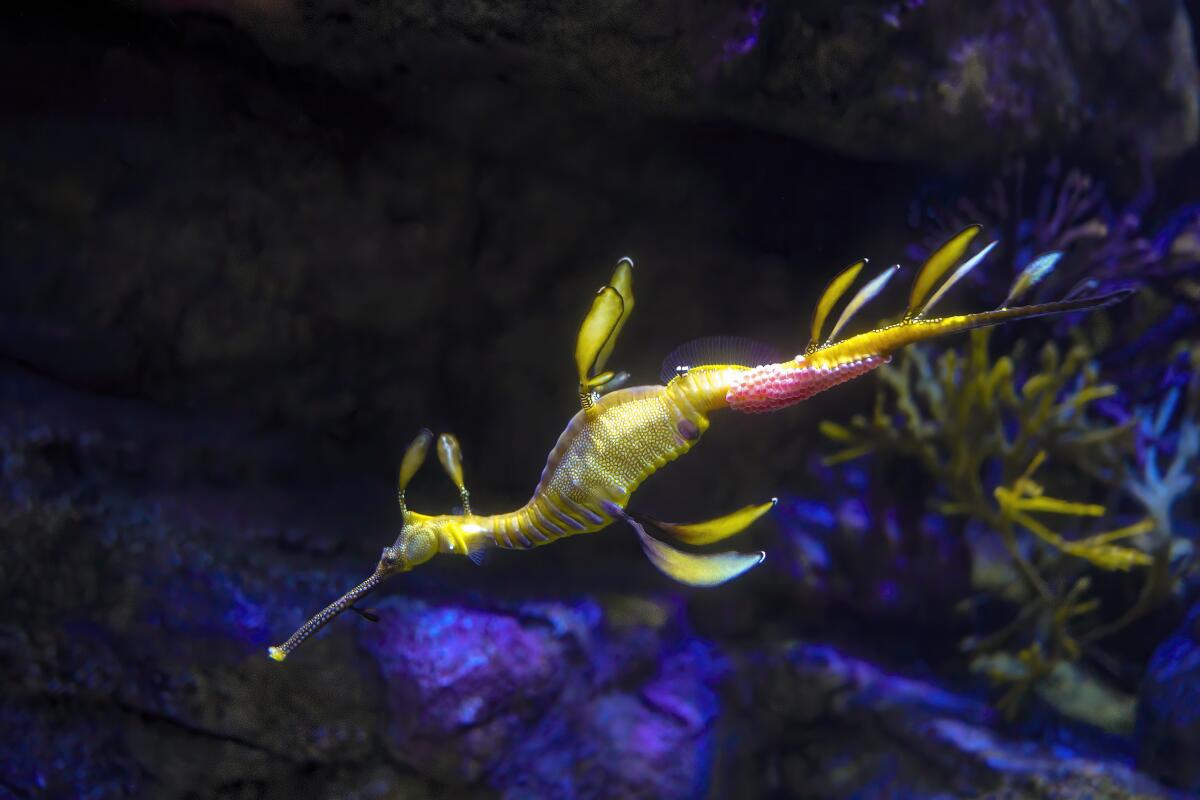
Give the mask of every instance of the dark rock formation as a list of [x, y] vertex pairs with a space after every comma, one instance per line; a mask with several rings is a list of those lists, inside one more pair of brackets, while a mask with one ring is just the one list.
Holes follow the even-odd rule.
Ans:
[[[684, 340], [725, 330], [800, 347], [804, 305], [816, 290], [807, 270], [849, 260], [863, 251], [901, 253], [904, 238], [895, 226], [882, 236], [877, 214], [895, 220], [903, 206], [878, 169], [803, 150], [778, 137], [633, 117], [619, 118], [536, 94], [499, 98], [511, 104], [485, 121], [458, 117], [457, 96], [432, 98], [415, 86], [405, 91], [403, 118], [366, 88], [340, 83], [319, 71], [278, 66], [229, 25], [209, 18], [111, 17], [94, 10], [74, 24], [13, 22], [1, 54], [14, 120], [4, 131], [0, 208], [6, 282], [0, 301], [0, 354], [71, 385], [188, 409], [242, 413], [261, 424], [321, 432], [379, 477], [394, 470], [398, 451], [420, 425], [449, 428], [459, 434], [480, 507], [495, 510], [525, 501], [574, 402], [571, 338], [593, 292], [622, 254], [636, 258], [641, 303], [612, 362], [642, 381], [657, 375], [661, 358]], [[758, 448], [738, 445], [721, 458], [754, 485], [774, 486], [779, 473]], [[677, 514], [695, 517], [747, 501], [741, 488], [721, 483], [706, 502], [682, 501]], [[796, 202], [816, 184], [834, 226]], [[414, 491], [416, 509], [429, 507], [435, 481], [421, 476]], [[866, 181], [880, 204], [865, 214], [859, 188]], [[717, 430], [709, 442], [738, 440]]]
[[1138, 719], [1139, 767], [1174, 784], [1200, 793], [1200, 764], [1195, 756], [1200, 750], [1200, 606], [1195, 606], [1179, 630], [1159, 647], [1152, 658], [1139, 700]]
[[[0, 516], [9, 543], [0, 573], [6, 603], [0, 616], [1, 679], [5, 685], [0, 782], [19, 796], [38, 789], [52, 796], [297, 796], [332, 796], [351, 791], [377, 796], [450, 785], [458, 798], [489, 789], [513, 796], [605, 796], [616, 785], [619, 796], [690, 797], [709, 781], [705, 742], [717, 714], [715, 689], [723, 668], [712, 647], [688, 637], [671, 607], [636, 598], [570, 602], [383, 598], [377, 626], [358, 620], [362, 648], [356, 647], [350, 619], [281, 667], [265, 657], [263, 648], [355, 575], [331, 550], [322, 530], [320, 489], [289, 501], [269, 488], [212, 488], [193, 471], [198, 453], [183, 445], [193, 427], [123, 402], [102, 407], [9, 371], [3, 377], [1, 453], [5, 471]], [[211, 435], [200, 446], [210, 457], [249, 445], [262, 459], [273, 443], [244, 432], [233, 440]], [[158, 457], [191, 461], [181, 476]], [[437, 597], [428, 584], [410, 584], [410, 592]]]
[[[383, 102], [400, 108], [413, 85], [425, 86], [469, 125], [486, 125], [511, 93], [548, 92], [549, 97], [597, 101], [617, 111], [627, 101], [644, 113], [686, 117], [721, 116], [866, 158], [964, 162], [1083, 144], [1087, 156], [1110, 159], [1139, 151], [1159, 160], [1177, 155], [1196, 142], [1199, 130], [1197, 72], [1191, 27], [1181, 1], [1136, 3], [1102, 0], [1042, 4], [1023, 0], [990, 0], [965, 6], [952, 0], [870, 0], [793, 4], [762, 1], [556, 4], [541, 10], [518, 0], [447, 4], [409, 0], [363, 3], [352, 0], [214, 0], [206, 4], [251, 26], [278, 60], [317, 65], [352, 82], [372, 86]], [[468, 80], [472, 87], [448, 96], [438, 91], [450, 63], [455, 80]], [[170, 9], [176, 0], [157, 0]]]
[[[955, 597], [958, 587], [847, 598], [899, 575], [914, 582], [958, 563], [958, 550], [934, 551], [906, 572], [865, 569], [799, 608], [789, 562], [779, 557], [719, 594], [681, 592], [665, 583], [621, 529], [521, 554], [497, 553], [484, 569], [450, 558], [391, 583], [375, 597], [380, 623], [345, 617], [281, 666], [263, 651], [362, 576], [395, 533], [393, 473], [399, 448], [420, 424], [458, 432], [477, 506], [493, 511], [522, 503], [575, 402], [570, 339], [592, 292], [619, 255], [637, 258], [639, 305], [612, 363], [645, 378], [679, 341], [728, 330], [799, 347], [818, 276], [866, 252], [896, 257], [908, 235], [898, 224], [917, 172], [847, 159], [798, 140], [881, 158], [959, 159], [1052, 145], [1080, 133], [1096, 155], [1125, 150], [1131, 140], [1164, 157], [1194, 138], [1189, 31], [1175, 4], [1084, 3], [1018, 16], [1014, 2], [951, 14], [943, 4], [827, 3], [714, 10], [706, 4], [576, 4], [557, 14], [516, 3], [177, 2], [158, 15], [98, 4], [41, 3], [0, 23], [0, 278], [0, 794], [22, 797], [514, 797], [891, 796], [904, 791], [1061, 797], [1167, 793], [1107, 756], [1057, 753], [997, 721], [968, 686], [962, 695], [827, 648], [791, 643], [800, 633], [854, 640], [852, 624], [816, 600], [899, 621]], [[730, 420], [665, 482], [648, 484], [637, 501], [665, 516], [699, 519], [796, 485], [812, 450], [811, 423], [829, 408], [816, 400], [801, 419]], [[454, 495], [438, 476], [421, 475], [410, 494], [417, 509], [448, 508]], [[1099, 42], [1128, 82], [1109, 95], [1092, 59]], [[927, 655], [954, 638], [941, 629], [905, 651]], [[857, 642], [882, 657], [875, 631]]]
[[[892, 797], [897, 786], [922, 794], [1007, 792], [1028, 797], [1171, 797], [1169, 792], [1119, 764], [1010, 739], [986, 703], [900, 676], [828, 647], [731, 640], [721, 646], [695, 637], [681, 601], [614, 592], [576, 600], [535, 565], [516, 573], [501, 563], [397, 579], [377, 600], [378, 624], [344, 618], [281, 666], [265, 658], [264, 647], [358, 577], [368, 560], [346, 556], [340, 531], [382, 525], [365, 491], [340, 487], [323, 468], [297, 479], [279, 456], [305, 451], [304, 440], [218, 427], [152, 410], [135, 401], [99, 401], [8, 370], [0, 383], [1, 523], [8, 542], [0, 570], [0, 677], [7, 689], [0, 710], [0, 784], [17, 796], [66, 797], [428, 797], [685, 798], [719, 794]], [[214, 481], [205, 464], [239, 464], [235, 482]], [[478, 593], [464, 588], [485, 573], [500, 584]], [[514, 596], [517, 575], [540, 577]], [[566, 580], [586, 584], [584, 572]]]
[[[1083, 758], [1065, 747], [1051, 748], [1017, 740], [995, 731], [999, 721], [989, 706], [931, 684], [894, 675], [828, 646], [794, 645], [768, 651], [745, 677], [754, 687], [742, 700], [772, 708], [767, 727], [758, 731], [765, 752], [741, 745], [765, 760], [770, 784], [785, 796], [802, 795], [821, 797], [968, 796], [1048, 798], [1091, 798], [1174, 797], [1173, 793], [1118, 762]], [[754, 713], [744, 706], [736, 709], [749, 715]]]

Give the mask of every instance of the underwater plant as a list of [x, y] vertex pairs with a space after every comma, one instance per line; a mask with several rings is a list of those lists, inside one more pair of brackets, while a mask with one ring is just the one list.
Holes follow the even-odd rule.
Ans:
[[[855, 416], [846, 424], [825, 420], [819, 430], [840, 448], [824, 461], [834, 465], [872, 454], [893, 466], [916, 461], [939, 488], [932, 507], [949, 519], [959, 519], [972, 549], [972, 583], [977, 603], [997, 600], [1009, 609], [1007, 623], [961, 642], [974, 667], [1008, 686], [998, 705], [1012, 715], [1031, 688], [1068, 714], [1110, 729], [1126, 729], [1131, 721], [1132, 703], [1080, 703], [1078, 686], [1105, 693], [1106, 685], [1078, 672], [1081, 659], [1105, 660], [1098, 643], [1128, 626], [1164, 601], [1185, 571], [1193, 569], [1191, 543], [1179, 533], [1171, 510], [1195, 488], [1195, 471], [1200, 459], [1200, 347], [1183, 342], [1165, 380], [1169, 385], [1155, 400], [1124, 406], [1118, 386], [1102, 381], [1087, 329], [1076, 326], [1073, 344], [1065, 351], [1051, 340], [1030, 361], [1027, 343], [1018, 341], [1011, 354], [993, 358], [989, 352], [990, 330], [974, 331], [964, 349], [949, 348], [936, 357], [927, 347], [908, 348], [896, 364], [883, 368], [872, 414]], [[1104, 608], [1095, 590], [1099, 578], [1121, 572], [1139, 584], [1133, 604], [1123, 609]]]
[[1025, 270], [1038, 253], [1059, 252], [1063, 256], [1031, 297], [1064, 295], [1075, 287], [1111, 287], [1135, 284], [1146, 301], [1136, 316], [1138, 331], [1126, 341], [1166, 348], [1192, 324], [1192, 309], [1200, 299], [1200, 204], [1187, 204], [1165, 214], [1165, 221], [1152, 231], [1148, 222], [1154, 202], [1153, 170], [1142, 162], [1139, 190], [1124, 204], [1112, 199], [1104, 183], [1078, 167], [1066, 167], [1059, 158], [1051, 158], [1039, 172], [1022, 158], [1004, 163], [978, 191], [947, 192], [945, 187], [929, 186], [910, 203], [910, 226], [919, 231], [919, 241], [907, 248], [912, 258], [924, 258], [948, 232], [975, 221], [1001, 233], [996, 258], [1009, 263], [1009, 276], [1001, 270], [982, 273], [981, 282], [1009, 278]]
[[710, 425], [709, 414], [725, 408], [751, 413], [783, 409], [886, 364], [893, 353], [909, 345], [950, 334], [1021, 319], [1102, 307], [1128, 297], [1125, 291], [1022, 306], [1013, 304], [1028, 286], [1017, 283], [1002, 306], [990, 311], [943, 317], [928, 316], [935, 304], [995, 248], [995, 242], [962, 261], [980, 228], [971, 225], [932, 254], [914, 279], [903, 321], [840, 339], [837, 334], [881, 291], [897, 270], [889, 267], [851, 296], [827, 335], [825, 323], [867, 263], [860, 260], [837, 275], [822, 294], [813, 315], [809, 347], [793, 358], [776, 362], [762, 358], [762, 348], [741, 340], [709, 339], [684, 345], [664, 362], [663, 384], [612, 390], [624, 379], [604, 368], [620, 332], [633, 309], [632, 260], [620, 260], [609, 283], [599, 289], [578, 333], [575, 355], [581, 407], [558, 439], [531, 499], [515, 512], [493, 515], [473, 515], [464, 481], [458, 440], [446, 433], [438, 441], [438, 459], [460, 492], [463, 513], [431, 516], [407, 509], [405, 491], [433, 441], [432, 433], [424, 430], [410, 446], [400, 467], [399, 496], [403, 526], [393, 545], [384, 548], [374, 573], [305, 623], [284, 644], [268, 649], [272, 658], [282, 661], [299, 645], [378, 586], [386, 578], [425, 563], [439, 552], [465, 555], [477, 561], [490, 546], [526, 549], [572, 535], [598, 531], [621, 519], [635, 529], [647, 559], [668, 576], [687, 585], [714, 586], [738, 576], [763, 560], [765, 553], [693, 553], [669, 545], [646, 532], [650, 526], [687, 545], [701, 546], [720, 542], [746, 529], [775, 505], [775, 499], [709, 521], [690, 524], [665, 523], [625, 510], [632, 494], [646, 478], [693, 447]]

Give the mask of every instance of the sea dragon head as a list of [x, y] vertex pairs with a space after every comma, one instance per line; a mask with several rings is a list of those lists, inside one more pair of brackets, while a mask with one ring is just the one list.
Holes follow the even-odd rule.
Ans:
[[428, 561], [440, 551], [454, 552], [459, 551], [475, 557], [470, 548], [477, 545], [477, 526], [471, 522], [469, 494], [463, 483], [460, 446], [453, 435], [445, 433], [438, 438], [438, 457], [444, 469], [459, 490], [463, 514], [428, 516], [408, 509], [405, 502], [405, 489], [423, 463], [428, 450], [434, 439], [432, 432], [426, 429], [421, 431], [406, 451], [400, 467], [398, 498], [402, 515], [402, 527], [393, 544], [384, 548], [373, 573], [303, 624], [284, 644], [267, 648], [271, 658], [281, 662], [301, 644], [346, 610], [351, 610], [373, 621], [378, 620], [372, 612], [358, 608], [355, 604], [373, 591], [387, 578], [395, 574], [406, 572]]
[[384, 547], [374, 573], [381, 578], [408, 571], [429, 560], [439, 551], [440, 529], [446, 526], [438, 524], [442, 518], [436, 517], [427, 517], [410, 512], [396, 540], [392, 545]]

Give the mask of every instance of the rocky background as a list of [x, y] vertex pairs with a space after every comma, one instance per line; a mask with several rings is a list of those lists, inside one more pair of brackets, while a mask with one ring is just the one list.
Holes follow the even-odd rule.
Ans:
[[[832, 271], [860, 256], [903, 259], [911, 197], [929, 180], [965, 180], [1010, 157], [1067, 154], [1130, 194], [1152, 175], [1165, 204], [1195, 201], [1198, 81], [1191, 9], [1174, 1], [932, 2], [404, 2], [400, 0], [159, 0], [141, 3], [28, 3], [0, 14], [0, 616], [0, 796], [217, 798], [638, 797], [1170, 797], [1200, 790], [1200, 617], [1183, 594], [1151, 622], [1162, 643], [1148, 663], [1138, 731], [1120, 737], [1068, 722], [1044, 707], [1015, 722], [995, 713], [985, 684], [955, 665], [959, 629], [930, 611], [963, 580], [949, 566], [915, 585], [924, 613], [887, 614], [794, 587], [794, 565], [777, 545], [795, 518], [782, 516], [747, 538], [771, 554], [764, 566], [717, 592], [680, 591], [646, 563], [633, 536], [618, 529], [526, 553], [497, 553], [484, 568], [446, 559], [391, 582], [377, 597], [378, 624], [347, 617], [280, 666], [264, 650], [369, 571], [396, 531], [393, 478], [401, 448], [422, 425], [458, 434], [476, 507], [493, 512], [523, 503], [576, 400], [571, 356], [576, 325], [618, 256], [635, 258], [638, 306], [611, 363], [650, 383], [673, 346], [701, 335], [731, 332], [799, 348], [814, 297]], [[695, 519], [808, 486], [817, 420], [870, 396], [854, 389], [786, 415], [721, 421], [696, 453], [646, 484], [637, 505], [667, 518]], [[413, 507], [433, 513], [453, 504], [450, 484], [429, 468], [409, 491]]]

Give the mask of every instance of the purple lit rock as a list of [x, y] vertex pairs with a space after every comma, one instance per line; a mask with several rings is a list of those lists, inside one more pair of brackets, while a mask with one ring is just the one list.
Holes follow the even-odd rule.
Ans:
[[510, 798], [541, 797], [570, 798], [639, 798], [669, 800], [702, 797], [709, 793], [719, 708], [716, 686], [728, 673], [728, 666], [709, 643], [693, 640], [671, 643], [660, 654], [652, 674], [644, 683], [627, 678], [619, 684], [590, 688], [577, 684], [564, 694], [564, 700], [529, 736], [517, 743], [511, 757], [492, 775], [492, 782]]
[[361, 639], [377, 661], [385, 681], [391, 733], [390, 746], [401, 760], [440, 780], [462, 784], [484, 780], [507, 796], [688, 798], [702, 793], [708, 783], [712, 724], [719, 710], [714, 685], [725, 671], [711, 647], [698, 642], [659, 640], [655, 649], [667, 648], [665, 653], [648, 652], [630, 662], [619, 640], [630, 632], [613, 630], [596, 604], [523, 606], [513, 609], [487, 609], [394, 598], [379, 606], [380, 624], [364, 629]]
[[[41, 379], [0, 371], [0, 517], [9, 540], [0, 578], [9, 598], [0, 611], [0, 676], [7, 692], [0, 707], [0, 795], [10, 785], [55, 796], [135, 796], [150, 774], [154, 784], [145, 796], [219, 798], [247, 789], [267, 799], [303, 796], [422, 797], [451, 782], [455, 797], [613, 797], [684, 798], [702, 796], [709, 782], [719, 683], [726, 670], [714, 646], [689, 638], [680, 603], [633, 595], [515, 603], [421, 596], [420, 575], [380, 596], [378, 625], [346, 614], [281, 665], [266, 657], [265, 644], [279, 640], [360, 576], [360, 556], [331, 557], [314, 493], [277, 495], [265, 487], [210, 490], [195, 471], [212, 456], [232, 464], [243, 451], [267, 459], [272, 446], [264, 439], [230, 433], [206, 436], [201, 456], [185, 444], [199, 423], [138, 408], [121, 399], [106, 407]], [[167, 452], [186, 466], [168, 478], [129, 487], [130, 475], [163, 474], [158, 465]], [[341, 511], [339, 529], [381, 528]], [[72, 490], [80, 464], [87, 464], [87, 493]], [[306, 522], [287, 525], [290, 507]]]
[[379, 606], [380, 624], [364, 629], [361, 638], [377, 660], [387, 685], [386, 701], [391, 715], [395, 749], [404, 760], [431, 774], [470, 782], [492, 769], [521, 736], [525, 728], [547, 712], [569, 679], [566, 646], [547, 623], [524, 622], [512, 614], [453, 606], [433, 606], [417, 600], [390, 599]]

